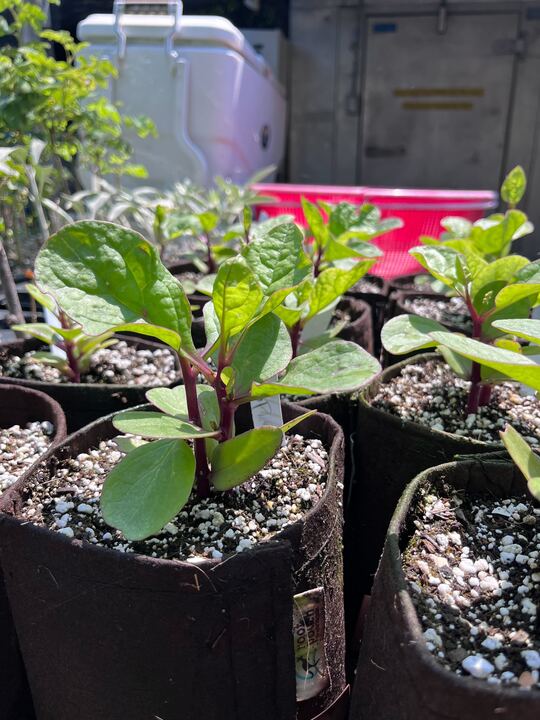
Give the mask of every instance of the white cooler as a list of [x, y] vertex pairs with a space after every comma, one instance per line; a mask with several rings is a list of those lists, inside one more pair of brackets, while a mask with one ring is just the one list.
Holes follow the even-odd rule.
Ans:
[[121, 105], [121, 111], [130, 115], [148, 115], [155, 123], [160, 137], [139, 139], [130, 134], [128, 138], [134, 149], [134, 161], [145, 165], [149, 174], [148, 183], [164, 189], [187, 178], [198, 184], [209, 186], [216, 174], [242, 184], [257, 170], [270, 165], [279, 165], [283, 157], [285, 141], [286, 103], [284, 92], [262, 57], [256, 53], [240, 31], [225, 18], [210, 16], [183, 16], [181, 3], [168, 3], [170, 14], [128, 14], [130, 0], [116, 1], [113, 14], [92, 14], [78, 25], [78, 39], [91, 44], [83, 53], [109, 59], [118, 68], [118, 78], [110, 81], [108, 97]]

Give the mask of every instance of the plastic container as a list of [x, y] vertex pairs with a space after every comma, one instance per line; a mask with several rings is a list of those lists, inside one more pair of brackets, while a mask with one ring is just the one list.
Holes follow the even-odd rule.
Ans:
[[216, 174], [241, 184], [263, 167], [281, 164], [285, 141], [286, 103], [284, 92], [265, 61], [251, 46], [241, 32], [225, 18], [214, 16], [184, 16], [180, 2], [169, 2], [169, 15], [135, 14], [132, 0], [116, 0], [113, 14], [93, 14], [78, 24], [78, 38], [90, 45], [82, 53], [109, 59], [118, 68], [118, 75], [103, 92], [114, 102], [119, 102], [125, 115], [148, 115], [156, 124], [159, 137], [140, 139], [130, 134], [128, 138], [134, 150], [134, 161], [144, 164], [148, 171], [148, 185], [165, 188], [187, 178], [200, 185], [211, 185]]
[[361, 204], [369, 201], [381, 209], [382, 217], [394, 216], [402, 219], [405, 226], [377, 238], [375, 242], [386, 254], [374, 267], [372, 273], [388, 280], [399, 275], [419, 272], [422, 268], [407, 252], [417, 244], [421, 235], [439, 236], [442, 229], [439, 222], [448, 215], [457, 215], [472, 221], [477, 220], [497, 207], [498, 197], [494, 191], [407, 189], [396, 189], [369, 187], [269, 184], [257, 184], [255, 188], [261, 195], [275, 198], [275, 204], [262, 204], [256, 207], [256, 217], [272, 217], [284, 213], [292, 214], [298, 223], [306, 225], [300, 201], [303, 196], [313, 202], [321, 200], [331, 203], [344, 201]]

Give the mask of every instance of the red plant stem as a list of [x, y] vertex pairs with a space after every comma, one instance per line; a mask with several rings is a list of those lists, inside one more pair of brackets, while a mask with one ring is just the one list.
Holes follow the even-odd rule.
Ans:
[[217, 269], [215, 261], [212, 254], [211, 247], [211, 241], [209, 233], [205, 233], [204, 235], [207, 252], [207, 262], [210, 274], [215, 273]]
[[[192, 368], [189, 360], [180, 355], [180, 362], [185, 389], [189, 417], [190, 421], [201, 428], [201, 417], [197, 395], [196, 382], [196, 373]], [[196, 473], [197, 493], [200, 498], [204, 498], [208, 497], [210, 493], [209, 470], [204, 439], [194, 439], [194, 451], [196, 463]]]
[[218, 367], [214, 386], [217, 395], [220, 412], [220, 436], [219, 441], [223, 442], [232, 438], [234, 416], [236, 407], [234, 402], [230, 400], [227, 396], [226, 386], [221, 378], [221, 374], [226, 364], [225, 347], [221, 346], [218, 362]]
[[[478, 363], [472, 362], [471, 374], [470, 383], [471, 381], [467, 405], [467, 414], [476, 414], [478, 411], [482, 391], [481, 374], [481, 368]], [[475, 310], [469, 297], [467, 297], [467, 305], [472, 318], [473, 326], [472, 339], [481, 340], [482, 328], [482, 319]]]
[[322, 255], [323, 251], [321, 245], [319, 245], [317, 252], [317, 253], [314, 264], [314, 277], [318, 277], [320, 273], [320, 266], [322, 259]]
[[300, 339], [302, 328], [301, 323], [297, 322], [290, 330], [290, 334], [292, 346], [292, 355], [294, 359], [298, 353]]
[[[75, 355], [74, 350], [74, 345], [72, 341], [65, 339], [63, 343], [69, 368], [72, 381], [75, 383], [81, 383], [81, 375], [78, 360]], [[70, 329], [71, 325], [68, 319], [64, 313], [60, 311], [59, 316], [60, 324], [63, 329]]]
[[485, 406], [489, 404], [491, 398], [492, 386], [487, 383], [482, 383], [481, 386], [479, 400], [479, 406], [481, 407]]

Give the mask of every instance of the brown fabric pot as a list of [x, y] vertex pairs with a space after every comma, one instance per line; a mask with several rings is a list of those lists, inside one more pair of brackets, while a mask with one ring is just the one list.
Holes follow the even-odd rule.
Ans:
[[[46, 393], [60, 404], [67, 418], [68, 432], [73, 432], [103, 416], [146, 402], [145, 394], [151, 386], [75, 383], [49, 383], [33, 380], [0, 377], [0, 385], [6, 383], [35, 389]], [[0, 346], [0, 357], [8, 355], [20, 355], [43, 347], [43, 343], [33, 339], [10, 342]], [[130, 336], [119, 337], [139, 349], [154, 349], [165, 347], [158, 343]], [[170, 386], [181, 383], [181, 375], [178, 367], [178, 377]]]
[[[322, 501], [301, 520], [280, 532], [273, 541], [220, 561], [202, 560], [195, 564], [120, 553], [77, 541], [17, 519], [27, 482], [38, 473], [43, 481], [58, 462], [116, 434], [108, 417], [74, 434], [49, 456], [46, 465], [22, 478], [4, 497], [0, 507], [0, 554], [6, 565], [6, 583], [32, 691], [38, 720], [148, 720], [155, 717], [197, 720], [292, 720], [296, 717], [294, 657], [292, 635], [293, 594], [322, 586], [325, 591], [325, 649], [332, 685], [298, 711], [311, 718], [336, 700], [345, 688], [343, 663], [344, 643], [341, 579], [341, 493], [338, 487], [343, 478], [343, 435], [331, 418], [321, 415], [308, 418], [299, 428], [306, 435], [320, 437], [329, 452], [330, 466], [327, 489]], [[283, 405], [286, 420], [303, 411], [297, 406]]]
[[[398, 375], [411, 360], [405, 360], [387, 369], [359, 395], [358, 404], [355, 462], [357, 472], [348, 515], [349, 525], [347, 529], [351, 556], [356, 558], [356, 565], [353, 571], [354, 593], [359, 603], [362, 595], [369, 593], [372, 579], [381, 553], [387, 528], [398, 501], [405, 487], [417, 474], [430, 467], [452, 460], [455, 456], [491, 452], [501, 449], [501, 444], [491, 444], [428, 428], [417, 423], [402, 420], [396, 416], [373, 407], [369, 404], [381, 384]], [[435, 352], [415, 355], [414, 362], [419, 363], [439, 357]]]
[[[18, 647], [18, 643], [5, 590], [3, 575], [0, 567], [0, 719], [5, 720], [31, 720], [34, 716], [24, 668]], [[0, 428], [6, 428], [16, 424], [23, 425], [36, 420], [51, 422], [55, 429], [52, 443], [56, 444], [66, 437], [66, 422], [64, 414], [57, 402], [43, 393], [27, 388], [4, 384], [0, 388]]]
[[471, 495], [482, 493], [502, 498], [526, 490], [525, 480], [511, 463], [478, 458], [471, 461], [452, 463], [429, 469], [414, 480], [403, 495], [389, 527], [382, 559], [377, 573], [360, 655], [352, 700], [350, 720], [475, 720], [502, 718], [509, 720], [537, 720], [540, 716], [540, 694], [534, 691], [528, 692], [503, 688], [470, 678], [458, 676], [439, 665], [425, 646], [420, 622], [408, 591], [401, 562], [401, 551], [405, 549], [411, 533], [411, 514], [418, 492], [424, 488], [444, 493], [444, 482]]
[[352, 289], [346, 293], [347, 296], [352, 297], [367, 303], [372, 309], [374, 343], [373, 354], [379, 358], [381, 348], [380, 343], [380, 332], [385, 319], [387, 301], [388, 303], [389, 287], [388, 282], [382, 278], [375, 276], [368, 276], [367, 279], [377, 284], [380, 289], [380, 293], [370, 292], [362, 292]]

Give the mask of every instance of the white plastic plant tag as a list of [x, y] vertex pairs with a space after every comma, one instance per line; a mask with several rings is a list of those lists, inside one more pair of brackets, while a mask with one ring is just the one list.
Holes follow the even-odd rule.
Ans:
[[[55, 315], [49, 310], [47, 308], [43, 307], [44, 316], [45, 322], [49, 325], [53, 327], [60, 327], [59, 321]], [[51, 353], [59, 358], [66, 359], [66, 353], [58, 347], [51, 345], [50, 348]]]
[[[520, 394], [523, 396], [531, 396], [536, 394], [536, 391], [530, 387], [521, 383], [520, 384]], [[536, 320], [540, 319], [540, 307], [537, 307], [532, 310], [531, 314], [531, 318]], [[536, 363], [536, 364], [540, 364], [540, 354], [536, 355], [529, 355], [528, 358]], [[533, 345], [530, 342], [529, 345]]]
[[309, 320], [306, 324], [302, 332], [302, 340], [306, 341], [319, 336], [328, 330], [336, 307], [340, 299], [338, 298], [326, 308]]
[[296, 693], [297, 701], [304, 701], [316, 696], [329, 685], [329, 680], [325, 650], [324, 634], [325, 622], [324, 589], [321, 587], [293, 596], [293, 628], [296, 674]]
[[279, 395], [274, 397], [266, 398], [259, 400], [252, 401], [250, 404], [254, 427], [257, 428], [263, 426], [271, 426], [280, 427], [283, 423], [283, 419], [281, 407], [281, 400]]

